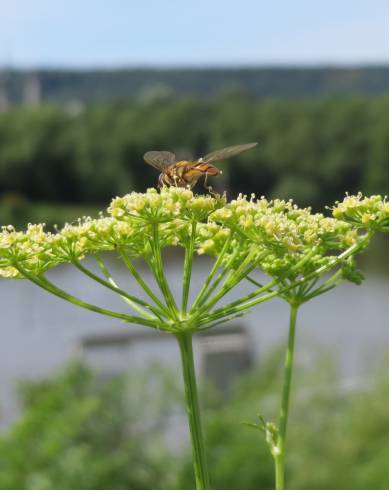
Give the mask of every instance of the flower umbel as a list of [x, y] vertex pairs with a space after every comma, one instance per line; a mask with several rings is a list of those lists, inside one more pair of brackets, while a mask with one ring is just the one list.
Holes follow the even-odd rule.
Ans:
[[[349, 196], [333, 210], [333, 218], [311, 212], [309, 208], [302, 209], [289, 201], [241, 196], [227, 203], [225, 196], [196, 196], [190, 189], [170, 187], [160, 190], [150, 189], [145, 193], [133, 193], [114, 199], [105, 214], [96, 219], [86, 217], [73, 224], [67, 224], [55, 233], [45, 231], [44, 225], [28, 225], [25, 232], [17, 231], [11, 226], [3, 227], [0, 236], [0, 276], [7, 278], [25, 278], [51, 293], [78, 306], [131, 323], [165, 331], [175, 336], [180, 346], [189, 424], [192, 440], [194, 470], [197, 490], [210, 490], [201, 423], [193, 359], [192, 336], [194, 332], [207, 329], [247, 313], [251, 307], [277, 296], [291, 303], [291, 317], [284, 389], [279, 427], [268, 423], [264, 425], [277, 469], [277, 489], [283, 490], [285, 445], [295, 328], [298, 307], [303, 303], [333, 288], [345, 279], [358, 283], [362, 280], [353, 257], [367, 246], [373, 229], [389, 230], [389, 211], [387, 202], [379, 196], [367, 198]], [[66, 262], [114, 294], [119, 295], [129, 308], [126, 313], [104, 309], [74, 296], [49, 280], [45, 273], [50, 269]], [[181, 302], [173, 295], [165, 273], [162, 251], [168, 247], [179, 247], [184, 250]], [[102, 258], [108, 252], [120, 258], [130, 274], [142, 289], [145, 300], [120, 287]], [[214, 263], [193, 302], [189, 304], [192, 272], [195, 256], [208, 255], [214, 258]], [[140, 259], [149, 267], [158, 288], [155, 292], [136, 267]], [[245, 279], [253, 285], [251, 293], [241, 296], [237, 287]], [[96, 272], [82, 261], [87, 257], [94, 258], [100, 272]], [[220, 306], [220, 302], [233, 289], [237, 298]], [[329, 271], [331, 276], [322, 278]]]
[[345, 199], [341, 202], [337, 202], [332, 211], [335, 218], [343, 220], [353, 224], [355, 226], [361, 228], [369, 229], [373, 231], [385, 232], [389, 232], [389, 202], [387, 202], [387, 198], [379, 195], [375, 195], [368, 197], [364, 197], [361, 192], [354, 196], [346, 195]]
[[[259, 199], [243, 196], [228, 202], [224, 196], [197, 196], [189, 189], [171, 187], [160, 190], [150, 189], [145, 193], [132, 193], [113, 200], [106, 214], [96, 219], [84, 218], [73, 224], [68, 224], [55, 233], [46, 232], [43, 225], [28, 225], [26, 232], [15, 231], [12, 227], [3, 227], [0, 237], [0, 274], [4, 277], [33, 278], [46, 283], [45, 271], [62, 263], [72, 263], [89, 276], [123, 297], [123, 291], [118, 287], [101, 260], [101, 253], [109, 252], [119, 255], [150, 298], [150, 303], [138, 300], [129, 305], [133, 309], [138, 302], [135, 313], [142, 313], [138, 320], [146, 315], [148, 323], [152, 321], [154, 327], [173, 332], [207, 328], [215, 322], [225, 321], [237, 314], [243, 313], [256, 302], [261, 302], [275, 295], [300, 294], [310, 279], [316, 282], [319, 276], [336, 266], [344, 266], [348, 257], [361, 249], [364, 238], [354, 227], [356, 216], [363, 220], [370, 215], [370, 222], [384, 226], [388, 217], [388, 204], [376, 196], [371, 198], [349, 197], [334, 210], [334, 218], [312, 213], [309, 208], [301, 209], [290, 201]], [[163, 270], [162, 257], [163, 248], [177, 246], [186, 250], [184, 286], [189, 290], [192, 263], [194, 255], [208, 255], [216, 257], [216, 266], [210, 272], [206, 284], [188, 312], [186, 304], [182, 311], [172, 296]], [[258, 288], [250, 295], [218, 309], [216, 305], [226, 294], [244, 279], [250, 278], [258, 270], [270, 278], [267, 284]], [[133, 264], [135, 258], [143, 259], [149, 266], [160, 288], [163, 300], [158, 297], [138, 274]], [[95, 257], [103, 274], [98, 276], [79, 264], [87, 256]], [[347, 261], [347, 278], [352, 276], [353, 262]]]

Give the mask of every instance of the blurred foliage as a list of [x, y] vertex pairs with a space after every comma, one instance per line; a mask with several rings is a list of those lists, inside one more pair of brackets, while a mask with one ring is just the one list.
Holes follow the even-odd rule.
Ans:
[[[105, 380], [78, 364], [69, 367], [49, 381], [23, 383], [24, 412], [20, 420], [0, 436], [0, 488], [6, 490], [188, 490], [194, 488], [193, 476], [189, 451], [176, 454], [161, 439], [167, 427], [172, 428], [172, 413], [177, 414], [177, 404], [180, 397], [175, 379], [158, 367], [131, 373], [128, 379]], [[319, 354], [310, 347], [312, 365], [298, 365], [295, 373], [288, 441], [288, 489], [294, 490], [386, 490], [389, 486], [387, 463], [389, 456], [388, 436], [389, 432], [389, 383], [384, 366], [368, 385], [349, 390], [341, 386], [337, 368], [329, 355]], [[234, 490], [273, 489], [273, 464], [260, 431], [241, 425], [241, 421], [255, 421], [255, 414], [260, 411], [267, 420], [273, 420], [277, 412], [283, 354], [281, 350], [274, 353], [255, 370], [235, 381], [229, 395], [219, 395], [213, 390], [205, 390], [202, 398], [205, 402], [205, 425], [212, 483], [214, 490]]]
[[[22, 397], [24, 405], [24, 415], [0, 440], [0, 489], [5, 490], [149, 490], [153, 488], [160, 490], [170, 490], [172, 485], [170, 481], [171, 469], [168, 454], [161, 441], [161, 433], [155, 426], [163, 421], [165, 401], [161, 402], [158, 393], [161, 388], [169, 385], [160, 373], [154, 376], [160, 384], [159, 389], [153, 391], [153, 407], [146, 406], [149, 395], [138, 376], [128, 383], [124, 379], [104, 380], [94, 375], [82, 365], [74, 364], [51, 380], [23, 384]], [[125, 403], [125, 395], [131, 397], [132, 403]], [[136, 396], [131, 392], [136, 389]]]
[[259, 147], [232, 160], [221, 163], [225, 174], [212, 182], [217, 190], [229, 189], [231, 195], [241, 192], [296, 199], [299, 204], [320, 208], [343, 197], [345, 191], [386, 194], [389, 186], [389, 95], [376, 98], [346, 97], [329, 99], [271, 100], [257, 100], [238, 89], [229, 89], [212, 99], [186, 97], [177, 99], [163, 93], [141, 99], [91, 105], [76, 111], [71, 107], [44, 106], [36, 109], [14, 109], [0, 115], [0, 193], [3, 197], [0, 217], [5, 221], [11, 205], [6, 201], [18, 200], [23, 203], [23, 217], [30, 213], [34, 217], [34, 203], [55, 203], [105, 206], [112, 197], [133, 190], [141, 191], [156, 184], [158, 172], [144, 163], [141, 156], [149, 149], [171, 149], [180, 157], [200, 156], [209, 151], [233, 144], [258, 140]]
[[[315, 364], [308, 370], [302, 365], [298, 366], [294, 378], [294, 390], [292, 394], [291, 416], [289, 424], [287, 450], [287, 474], [288, 490], [383, 490], [389, 488], [389, 475], [387, 469], [389, 450], [387, 442], [389, 431], [389, 379], [383, 370], [365, 386], [356, 386], [352, 391], [341, 385], [336, 365], [328, 354], [311, 353]], [[210, 461], [212, 485], [215, 490], [233, 489], [250, 490], [257, 488], [274, 490], [273, 463], [268, 451], [262, 432], [239, 424], [243, 421], [257, 422], [254, 413], [261, 413], [267, 421], [274, 421], [278, 410], [282, 364], [281, 360], [283, 356], [281, 352], [270, 358], [266, 364], [238, 381], [228, 401], [222, 399], [216, 404], [214, 399], [206, 423], [207, 445]], [[178, 490], [194, 488], [189, 458], [180, 475]]]
[[12, 224], [19, 228], [26, 228], [27, 223], [46, 223], [48, 228], [53, 230], [56, 225], [61, 226], [67, 222], [71, 223], [83, 216], [99, 217], [98, 216], [102, 206], [97, 206], [77, 204], [70, 204], [34, 202], [28, 201], [18, 194], [4, 194], [0, 200], [0, 224]]

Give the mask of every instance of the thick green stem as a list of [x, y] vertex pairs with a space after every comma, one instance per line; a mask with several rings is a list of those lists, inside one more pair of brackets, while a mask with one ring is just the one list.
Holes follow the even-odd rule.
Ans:
[[284, 462], [284, 457], [279, 456], [275, 456], [275, 474], [276, 486], [276, 490], [285, 490], [285, 483]]
[[285, 447], [288, 419], [290, 395], [292, 378], [294, 350], [295, 342], [296, 324], [297, 314], [299, 306], [298, 304], [291, 304], [290, 311], [289, 333], [288, 344], [285, 360], [284, 379], [280, 412], [279, 421], [279, 426], [277, 442], [277, 446], [274, 451], [276, 483], [276, 490], [284, 490], [285, 488], [284, 480], [285, 466]]
[[193, 355], [192, 336], [192, 332], [185, 332], [177, 335], [181, 356], [183, 374], [185, 389], [186, 406], [191, 438], [194, 470], [196, 486], [196, 490], [210, 490], [209, 478], [206, 458], [204, 441], [201, 423], [199, 402], [198, 397]]

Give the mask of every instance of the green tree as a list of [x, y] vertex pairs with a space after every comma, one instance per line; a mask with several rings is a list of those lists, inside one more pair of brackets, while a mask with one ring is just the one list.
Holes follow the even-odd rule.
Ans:
[[175, 151], [179, 158], [199, 157], [209, 151], [233, 144], [255, 141], [260, 142], [256, 149], [220, 164], [224, 174], [210, 183], [219, 191], [227, 190], [233, 195], [241, 192], [283, 198], [293, 198], [301, 205], [310, 205], [317, 209], [342, 197], [345, 191], [386, 194], [389, 185], [388, 146], [389, 123], [388, 112], [388, 96], [373, 98], [359, 96], [318, 99], [257, 99], [242, 90], [227, 90], [211, 99], [188, 96], [176, 98], [171, 96], [124, 100], [93, 104], [76, 113], [54, 106], [43, 106], [37, 109], [15, 109], [0, 115], [0, 193], [27, 200], [33, 219], [35, 203], [52, 203], [94, 205], [107, 203], [112, 196], [124, 194], [132, 190], [141, 191], [156, 185], [158, 172], [143, 162], [143, 154], [152, 148]]

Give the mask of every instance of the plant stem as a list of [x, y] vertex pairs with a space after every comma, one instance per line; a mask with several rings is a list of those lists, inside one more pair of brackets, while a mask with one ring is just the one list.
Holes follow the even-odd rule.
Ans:
[[284, 457], [280, 456], [276, 456], [278, 457], [275, 457], [275, 474], [276, 486], [276, 490], [285, 490], [285, 485], [284, 464]]
[[[222, 298], [242, 280], [245, 276], [251, 272], [251, 270], [247, 270], [247, 268], [250, 263], [253, 254], [249, 254], [242, 262], [237, 269], [232, 269], [230, 266], [232, 260], [226, 268], [228, 272], [227, 276], [224, 283], [221, 287], [219, 291], [207, 302], [203, 303], [199, 309], [198, 315], [204, 311], [208, 311]], [[223, 270], [219, 276], [224, 277], [224, 271]], [[233, 255], [232, 259], [235, 257]], [[210, 292], [208, 290], [208, 295]]]
[[298, 312], [299, 304], [291, 304], [290, 309], [289, 336], [285, 360], [284, 379], [280, 412], [279, 421], [279, 427], [276, 451], [274, 455], [275, 462], [276, 490], [284, 490], [285, 486], [284, 482], [285, 476], [285, 445], [287, 429], [290, 396], [292, 377], [294, 351], [297, 313]]
[[183, 278], [182, 301], [182, 312], [186, 315], [188, 304], [189, 294], [191, 278], [192, 273], [193, 259], [195, 241], [196, 233], [196, 223], [194, 220], [191, 225], [191, 234], [189, 242], [186, 247], [185, 251], [184, 270]]
[[[303, 284], [312, 279], [319, 278], [321, 274], [340, 264], [345, 259], [359, 252], [371, 238], [371, 234], [367, 233], [358, 243], [351, 246], [346, 250], [326, 264], [313, 271], [304, 277], [299, 278], [294, 282], [277, 290], [272, 290], [273, 287], [277, 285], [278, 282], [275, 278], [262, 288], [255, 291], [218, 309], [213, 311], [211, 321], [215, 321], [226, 315], [232, 315], [245, 310], [270, 299], [275, 296], [279, 296]], [[297, 270], [299, 266], [306, 261], [308, 254], [293, 268]], [[267, 290], [271, 290], [272, 292], [258, 298], [259, 295]]]
[[201, 302], [206, 293], [208, 288], [221, 265], [227, 251], [231, 243], [232, 235], [230, 235], [227, 239], [221, 251], [213, 265], [213, 266], [204, 283], [199, 293], [192, 306], [192, 311], [194, 311]]
[[155, 303], [158, 306], [165, 316], [169, 317], [169, 311], [166, 306], [162, 303], [152, 290], [144, 280], [135, 267], [130, 258], [122, 249], [118, 248], [118, 251], [123, 261], [123, 262], [134, 278], [142, 288], [145, 292]]
[[97, 313], [112, 317], [117, 318], [129, 323], [133, 323], [152, 327], [153, 328], [159, 328], [159, 324], [145, 318], [137, 317], [99, 307], [93, 304], [88, 303], [66, 292], [55, 285], [42, 275], [36, 276], [28, 272], [19, 265], [14, 263], [14, 267], [25, 277], [40, 287], [57, 296], [68, 301], [73, 304]]
[[176, 335], [180, 349], [185, 390], [186, 406], [188, 419], [190, 430], [192, 447], [194, 471], [196, 486], [196, 490], [210, 490], [209, 478], [201, 422], [196, 379], [193, 355], [192, 336], [192, 332], [185, 332]]
[[152, 270], [155, 275], [157, 282], [164, 297], [168, 308], [173, 318], [178, 319], [177, 308], [175, 301], [164, 272], [162, 257], [160, 238], [159, 231], [159, 227], [158, 223], [152, 223], [152, 238], [151, 247], [153, 251], [153, 255], [155, 268], [153, 266]]
[[155, 317], [143, 309], [138, 304], [143, 306], [147, 308], [152, 311], [152, 306], [145, 302], [129, 294], [125, 291], [118, 287], [111, 277], [109, 281], [104, 280], [82, 265], [78, 260], [74, 259], [72, 263], [76, 268], [89, 277], [104, 286], [113, 291], [121, 296], [132, 309], [146, 318], [151, 319], [155, 319]]

